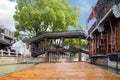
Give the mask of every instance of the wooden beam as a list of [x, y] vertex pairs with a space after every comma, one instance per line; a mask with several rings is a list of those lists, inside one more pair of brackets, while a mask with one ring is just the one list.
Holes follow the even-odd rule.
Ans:
[[79, 57], [79, 61], [80, 63], [82, 58], [82, 54], [79, 50], [78, 54], [79, 53], [78, 57], [79, 55], [78, 59]]

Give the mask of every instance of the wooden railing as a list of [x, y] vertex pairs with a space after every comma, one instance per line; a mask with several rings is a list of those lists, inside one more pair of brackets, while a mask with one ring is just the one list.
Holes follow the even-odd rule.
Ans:
[[[68, 46], [64, 44], [63, 46], [52, 44], [49, 45], [45, 46], [47, 45], [43, 45], [43, 46], [32, 50], [32, 56], [35, 57], [33, 56], [44, 54], [46, 52], [76, 52], [81, 51], [86, 53], [87, 51], [81, 49], [82, 45], [81, 47], [80, 44], [73, 44], [69, 46], [73, 46], [72, 47], [66, 48], [63, 47]], [[77, 46], [77, 48], [75, 47], [74, 46]], [[57, 46], [57, 47], [56, 48], [56, 46]], [[59, 46], [59, 47], [58, 48], [58, 46]]]

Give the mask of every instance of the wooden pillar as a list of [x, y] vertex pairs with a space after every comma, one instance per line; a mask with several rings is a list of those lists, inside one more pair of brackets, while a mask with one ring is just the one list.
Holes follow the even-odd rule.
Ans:
[[45, 62], [48, 63], [49, 61], [49, 53], [47, 52], [45, 52]]
[[51, 41], [52, 40], [48, 39], [48, 49], [52, 48], [51, 47]]
[[82, 56], [81, 57], [81, 52], [80, 51], [78, 52], [79, 56], [78, 54], [79, 62], [81, 62]]
[[107, 28], [106, 35], [106, 53], [109, 53], [109, 30]]
[[46, 50], [48, 46], [47, 41], [48, 41], [46, 37], [45, 40], [45, 50]]
[[81, 43], [81, 37], [79, 37], [79, 48], [80, 50], [82, 46]]
[[117, 51], [117, 25], [113, 26], [115, 27], [115, 32], [114, 37], [115, 43], [114, 41], [115, 51]]
[[113, 52], [113, 41], [114, 43], [113, 38], [113, 28], [111, 20], [109, 19], [110, 28], [111, 32], [110, 39], [111, 37], [111, 52]]
[[91, 53], [91, 39], [87, 42], [89, 42], [89, 55], [92, 56]]
[[116, 44], [117, 42], [116, 48], [117, 46], [117, 51], [120, 51], [120, 35], [119, 37], [120, 33], [120, 20], [117, 24], [117, 30], [116, 34], [117, 32], [116, 36], [117, 34], [117, 39]]
[[62, 42], [62, 47], [64, 50], [64, 38], [63, 37], [61, 38]]
[[95, 51], [97, 51], [96, 48], [97, 50], [96, 46], [97, 48], [96, 43], [96, 39], [97, 35], [95, 33], [94, 42], [94, 54], [98, 53]]
[[93, 57], [93, 39], [91, 39], [91, 54]]

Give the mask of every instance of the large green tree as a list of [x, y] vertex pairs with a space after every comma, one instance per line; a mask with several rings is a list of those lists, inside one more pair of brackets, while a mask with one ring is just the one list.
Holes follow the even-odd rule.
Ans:
[[23, 32], [27, 31], [35, 35], [36, 36], [40, 34], [40, 32], [45, 31], [47, 31], [49, 27], [49, 30], [54, 31], [66, 31], [70, 30], [69, 26], [72, 26], [80, 28], [80, 26], [78, 22], [79, 14], [80, 16], [79, 11], [80, 13], [79, 8], [76, 7], [71, 5], [66, 1], [68, 0], [17, 0], [18, 3], [16, 7], [16, 11], [14, 17], [14, 18], [16, 22], [16, 30], [17, 30], [15, 34], [16, 37], [18, 35], [20, 31], [24, 31]]

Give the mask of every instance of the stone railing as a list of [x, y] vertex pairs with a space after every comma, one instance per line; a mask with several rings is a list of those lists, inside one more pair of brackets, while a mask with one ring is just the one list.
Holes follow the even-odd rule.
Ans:
[[15, 52], [10, 51], [10, 49], [9, 49], [6, 51], [2, 49], [0, 51], [0, 56], [3, 57], [18, 57], [19, 55], [17, 51]]

